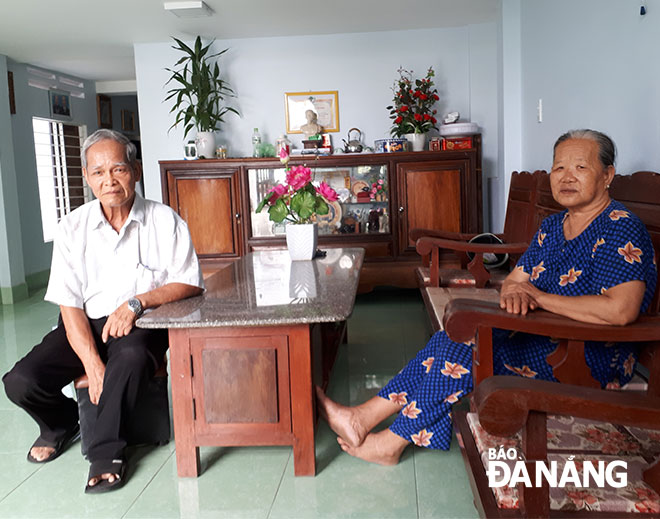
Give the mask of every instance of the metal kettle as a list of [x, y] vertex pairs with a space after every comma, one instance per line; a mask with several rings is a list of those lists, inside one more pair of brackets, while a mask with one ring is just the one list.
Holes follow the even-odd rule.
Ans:
[[[344, 142], [344, 153], [358, 153], [363, 150], [363, 146], [361, 142], [361, 131], [357, 128], [351, 128], [348, 132], [347, 139], [348, 137], [348, 142], [344, 139], [341, 140]], [[356, 139], [351, 139], [351, 132], [355, 132], [354, 131], [358, 134]]]

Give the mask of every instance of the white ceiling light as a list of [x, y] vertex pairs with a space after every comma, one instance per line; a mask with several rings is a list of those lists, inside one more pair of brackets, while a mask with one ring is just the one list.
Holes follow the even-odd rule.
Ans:
[[206, 3], [200, 0], [187, 0], [185, 1], [178, 1], [164, 2], [163, 5], [164, 9], [181, 18], [193, 18], [211, 16], [214, 12]]

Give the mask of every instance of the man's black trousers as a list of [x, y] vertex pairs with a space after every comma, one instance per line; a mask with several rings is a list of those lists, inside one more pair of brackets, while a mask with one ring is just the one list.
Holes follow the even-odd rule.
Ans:
[[[97, 408], [97, 418], [87, 457], [91, 462], [106, 460], [121, 459], [126, 445], [124, 427], [135, 407], [139, 395], [143, 391], [163, 358], [168, 346], [167, 330], [153, 330], [134, 328], [127, 336], [119, 338], [109, 338], [107, 343], [102, 343], [101, 334], [107, 318], [89, 320], [99, 354], [106, 367], [102, 392]], [[6, 392], [10, 400], [27, 412], [39, 425], [41, 439], [54, 444], [78, 423], [78, 408], [76, 402], [62, 394], [61, 389], [73, 380], [85, 373], [84, 366], [69, 344], [61, 317], [57, 328], [52, 331], [3, 377]]]

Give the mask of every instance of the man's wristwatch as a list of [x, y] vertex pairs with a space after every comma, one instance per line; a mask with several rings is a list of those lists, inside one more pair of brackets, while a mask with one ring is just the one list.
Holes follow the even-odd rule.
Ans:
[[135, 313], [136, 317], [140, 317], [141, 316], [143, 312], [143, 308], [141, 303], [139, 299], [135, 297], [131, 298], [130, 298], [127, 302], [129, 309]]

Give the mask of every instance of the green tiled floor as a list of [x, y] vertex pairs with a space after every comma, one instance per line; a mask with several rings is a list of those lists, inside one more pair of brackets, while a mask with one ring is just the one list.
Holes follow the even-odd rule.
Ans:
[[[37, 428], [27, 415], [13, 406], [0, 391], [0, 518], [108, 518], [264, 518], [281, 519], [326, 518], [465, 518], [477, 516], [461, 456], [456, 444], [447, 452], [408, 447], [397, 467], [383, 467], [372, 465], [351, 457], [341, 451], [332, 432], [323, 422], [316, 435], [317, 475], [312, 478], [293, 477], [292, 449], [285, 447], [202, 448], [202, 475], [194, 480], [177, 478], [173, 442], [163, 447], [134, 449], [129, 453], [130, 467], [126, 487], [110, 494], [89, 496], [83, 493], [88, 466], [76, 445], [51, 464], [32, 465], [24, 458], [37, 433]], [[417, 291], [383, 291], [358, 297], [354, 313], [349, 322], [349, 343], [341, 347], [329, 388], [329, 396], [343, 403], [358, 403], [371, 396], [414, 355], [427, 339], [429, 331], [423, 305]], [[4, 373], [56, 323], [57, 311], [52, 305], [44, 303], [41, 292], [14, 306], [0, 306], [0, 372]]]

